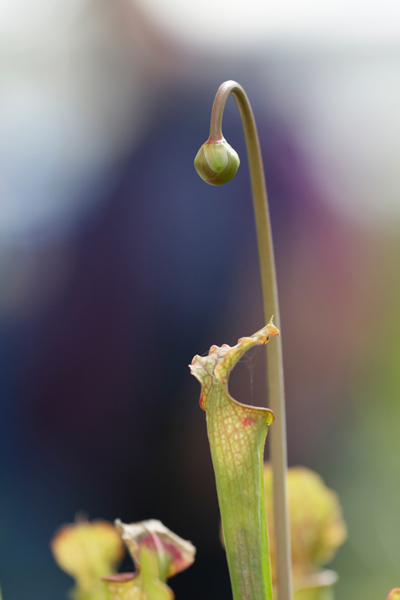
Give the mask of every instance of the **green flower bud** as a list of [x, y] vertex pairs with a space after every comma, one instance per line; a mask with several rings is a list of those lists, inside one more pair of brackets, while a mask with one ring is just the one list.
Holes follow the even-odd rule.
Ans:
[[203, 144], [197, 154], [194, 163], [197, 172], [204, 181], [212, 185], [222, 185], [230, 181], [235, 175], [240, 164], [240, 160], [238, 155], [234, 149], [223, 138], [216, 142], [212, 142], [208, 141]]

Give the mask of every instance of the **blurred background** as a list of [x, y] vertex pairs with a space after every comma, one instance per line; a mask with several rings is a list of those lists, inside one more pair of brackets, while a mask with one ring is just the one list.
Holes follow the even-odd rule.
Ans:
[[[231, 598], [228, 575], [218, 537], [219, 517], [203, 412], [198, 407], [199, 385], [186, 368], [195, 353], [206, 353], [211, 344], [231, 343], [263, 326], [256, 245], [247, 163], [239, 115], [233, 99], [228, 100], [223, 132], [243, 161], [235, 180], [221, 189], [205, 185], [194, 172], [193, 158], [207, 136], [213, 98], [221, 81], [235, 78], [247, 89], [259, 128], [271, 206], [280, 293], [288, 411], [289, 462], [315, 468], [340, 495], [350, 536], [332, 566], [340, 573], [337, 599], [383, 600], [392, 587], [400, 585], [400, 170], [400, 6], [391, 0], [306, 2], [246, 0], [187, 2], [180, 0], [18, 0], [3, 0], [0, 9], [0, 405], [0, 579], [5, 600], [61, 600], [73, 582], [54, 564], [48, 544], [56, 529], [83, 509], [89, 517], [133, 521], [155, 517], [199, 548], [196, 564], [171, 582], [178, 598]], [[262, 348], [241, 362], [233, 374], [231, 392], [242, 401], [265, 405]]]

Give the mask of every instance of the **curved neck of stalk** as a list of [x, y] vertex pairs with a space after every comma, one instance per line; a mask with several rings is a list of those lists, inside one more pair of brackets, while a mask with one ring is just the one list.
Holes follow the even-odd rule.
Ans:
[[[251, 106], [244, 90], [239, 84], [233, 81], [227, 81], [221, 85], [216, 95], [212, 110], [209, 142], [216, 142], [222, 138], [222, 118], [227, 98], [232, 93], [238, 105], [243, 125], [248, 156], [258, 241], [258, 246], [263, 300], [264, 320], [266, 324], [273, 314], [275, 322], [280, 330], [280, 320], [274, 254], [265, 180], [259, 140]], [[286, 422], [285, 409], [282, 350], [281, 335], [267, 347], [267, 363], [269, 402], [276, 418], [270, 432], [270, 454], [273, 476], [274, 522], [276, 554], [276, 570], [277, 592], [278, 600], [292, 600], [290, 545], [286, 475], [287, 467]]]

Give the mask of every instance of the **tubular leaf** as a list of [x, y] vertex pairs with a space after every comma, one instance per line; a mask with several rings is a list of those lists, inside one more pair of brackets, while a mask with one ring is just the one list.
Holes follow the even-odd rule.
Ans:
[[250, 337], [241, 338], [235, 346], [212, 346], [206, 357], [195, 356], [190, 367], [192, 373], [201, 383], [200, 405], [206, 411], [207, 427], [219, 501], [223, 531], [234, 600], [272, 600], [272, 590], [263, 487], [263, 452], [268, 426], [274, 419], [272, 411], [242, 404], [233, 399], [228, 392], [228, 380], [230, 372], [244, 353], [253, 346], [267, 343], [270, 336], [280, 333], [270, 320], [268, 325]]

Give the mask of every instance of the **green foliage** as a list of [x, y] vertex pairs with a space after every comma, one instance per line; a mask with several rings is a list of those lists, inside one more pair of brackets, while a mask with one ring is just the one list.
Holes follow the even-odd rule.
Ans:
[[125, 552], [124, 545], [120, 536], [113, 525], [105, 521], [81, 521], [74, 524], [64, 526], [58, 530], [51, 543], [53, 555], [58, 565], [75, 580], [75, 587], [71, 590], [70, 595], [74, 600], [105, 600], [105, 589], [100, 578], [114, 574]]
[[[117, 520], [114, 525], [104, 521], [82, 522], [62, 527], [52, 541], [51, 546], [55, 560], [62, 569], [74, 578], [75, 586], [70, 593], [72, 600], [173, 600], [174, 596], [172, 591], [165, 583], [166, 579], [185, 569], [194, 562], [195, 547], [172, 532], [159, 521], [155, 520], [144, 521], [139, 523], [125, 524]], [[124, 554], [124, 541], [135, 564], [135, 572], [131, 573], [116, 574], [116, 566]]]
[[323, 587], [319, 587], [305, 588], [294, 593], [294, 600], [334, 600], [333, 590], [331, 586]]
[[192, 543], [181, 538], [166, 527], [158, 520], [152, 519], [136, 523], [126, 524], [117, 519], [115, 525], [130, 553], [134, 563], [139, 570], [142, 566], [141, 559], [143, 550], [149, 550], [156, 563], [158, 580], [165, 581], [177, 573], [189, 567], [194, 561], [195, 554], [196, 550]]
[[143, 546], [140, 550], [140, 561], [141, 567], [139, 572], [134, 574], [124, 574], [104, 579], [107, 593], [107, 600], [173, 600], [174, 596], [172, 590], [163, 582], [159, 578], [159, 573], [157, 561], [150, 549]]
[[[291, 535], [291, 559], [294, 588], [307, 587], [307, 580], [304, 584], [302, 579], [311, 577], [315, 578], [314, 585], [321, 587], [322, 582], [329, 580], [329, 586], [336, 582], [336, 577], [329, 576], [330, 571], [320, 571], [321, 567], [332, 560], [339, 546], [345, 541], [347, 534], [346, 526], [342, 516], [342, 511], [337, 494], [326, 486], [321, 477], [313, 471], [307, 468], [299, 466], [288, 468], [287, 476], [290, 529]], [[270, 549], [273, 579], [275, 574], [275, 535], [273, 519], [272, 469], [267, 463], [264, 468], [264, 483], [267, 518], [269, 525]]]

